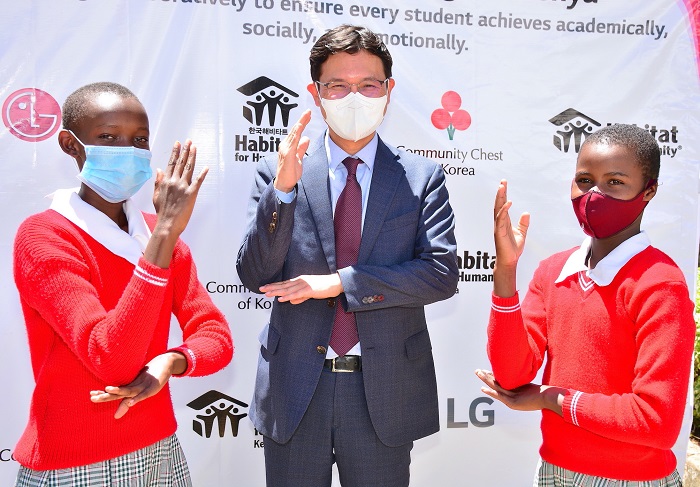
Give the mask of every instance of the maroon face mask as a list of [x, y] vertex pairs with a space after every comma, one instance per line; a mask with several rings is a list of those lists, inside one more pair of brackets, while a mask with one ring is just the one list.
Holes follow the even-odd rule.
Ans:
[[653, 178], [642, 191], [634, 198], [630, 200], [623, 200], [611, 197], [601, 192], [592, 190], [572, 200], [574, 211], [584, 233], [591, 237], [601, 239], [609, 237], [618, 233], [632, 224], [645, 208], [648, 202], [643, 200], [645, 191], [657, 182]]

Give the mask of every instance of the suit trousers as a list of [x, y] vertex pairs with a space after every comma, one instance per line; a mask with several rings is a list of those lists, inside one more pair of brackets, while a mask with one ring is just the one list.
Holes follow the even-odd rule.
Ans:
[[410, 452], [414, 442], [396, 447], [388, 447], [379, 440], [372, 425], [366, 403], [362, 372], [334, 372], [324, 369], [310, 404], [297, 430], [287, 444], [280, 444], [267, 437], [264, 442], [267, 487], [330, 487], [332, 480], [332, 464], [337, 464], [341, 485], [345, 487], [407, 487], [409, 483]]

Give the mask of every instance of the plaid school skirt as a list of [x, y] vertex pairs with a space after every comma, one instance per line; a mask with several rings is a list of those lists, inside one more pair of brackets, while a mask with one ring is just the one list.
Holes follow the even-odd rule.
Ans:
[[682, 487], [681, 479], [676, 469], [668, 476], [661, 479], [649, 481], [631, 481], [617, 480], [583, 474], [571, 471], [551, 464], [540, 459], [534, 480], [533, 487]]
[[191, 487], [192, 485], [184, 453], [176, 436], [173, 435], [147, 447], [112, 459], [84, 466], [55, 470], [38, 471], [21, 466], [14, 487], [100, 487], [104, 486], [135, 487]]

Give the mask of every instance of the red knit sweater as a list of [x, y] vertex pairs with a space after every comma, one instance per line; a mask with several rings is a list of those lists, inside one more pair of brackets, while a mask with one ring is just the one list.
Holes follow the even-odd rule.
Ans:
[[661, 251], [650, 246], [635, 256], [619, 271], [609, 286], [597, 286], [582, 273], [554, 283], [572, 250], [554, 255], [539, 264], [520, 309], [518, 295], [505, 299], [494, 296], [488, 331], [488, 352], [495, 377], [504, 388], [511, 389], [532, 381], [547, 355], [542, 383], [570, 389], [563, 402], [563, 417], [544, 409], [541, 424], [543, 442], [539, 453], [545, 461], [576, 472], [622, 480], [654, 480], [670, 474], [677, 464], [671, 448], [679, 435], [688, 388], [695, 330], [693, 307], [683, 275], [673, 261]]
[[[113, 416], [120, 401], [96, 404], [90, 401], [90, 391], [130, 383], [149, 360], [167, 350], [171, 314], [175, 314], [182, 328], [184, 344], [179, 348], [189, 360], [185, 375], [200, 376], [216, 372], [229, 363], [233, 350], [228, 324], [197, 279], [196, 269], [187, 246], [178, 240], [169, 269], [160, 269], [141, 258], [137, 266], [112, 253], [64, 217], [51, 209], [26, 219], [18, 229], [14, 250], [14, 273], [27, 328], [35, 385], [31, 403], [28, 424], [15, 449], [15, 458], [23, 465], [36, 470], [68, 468], [113, 458], [140, 449], [171, 435], [177, 430], [168, 385], [156, 395], [137, 404], [118, 421]], [[147, 224], [153, 229], [156, 215], [146, 215]]]

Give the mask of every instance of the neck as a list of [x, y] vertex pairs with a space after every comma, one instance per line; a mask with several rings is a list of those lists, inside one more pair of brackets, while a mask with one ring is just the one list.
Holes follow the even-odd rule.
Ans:
[[339, 136], [328, 126], [329, 135], [331, 139], [336, 145], [348, 154], [353, 156], [368, 144], [373, 138], [376, 132], [374, 132], [366, 137], [358, 140], [359, 141], [353, 141], [344, 139]]
[[128, 221], [125, 213], [123, 209], [123, 202], [115, 203], [111, 203], [105, 200], [98, 195], [91, 189], [84, 184], [82, 184], [78, 193], [81, 199], [106, 215], [113, 221], [123, 230], [128, 232]]
[[623, 242], [632, 237], [640, 233], [640, 221], [636, 221], [634, 223], [622, 231], [610, 237], [603, 239], [592, 238], [588, 263], [588, 267], [592, 269], [605, 257]]

